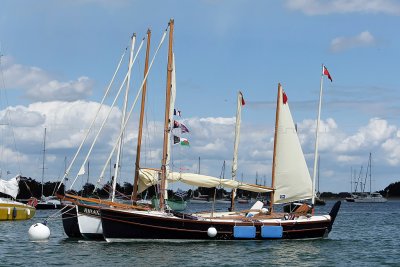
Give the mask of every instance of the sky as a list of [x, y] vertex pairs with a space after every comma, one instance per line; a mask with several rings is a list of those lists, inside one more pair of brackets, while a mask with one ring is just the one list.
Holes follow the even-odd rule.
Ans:
[[[199, 172], [208, 175], [230, 177], [233, 150], [237, 92], [242, 91], [246, 104], [243, 108], [238, 161], [239, 180], [270, 184], [277, 87], [281, 83], [287, 95], [310, 173], [313, 169], [315, 133], [322, 63], [328, 68], [334, 82], [324, 78], [319, 149], [320, 159], [320, 191], [338, 192], [351, 191], [350, 175], [365, 178], [369, 154], [372, 153], [372, 191], [383, 189], [391, 183], [399, 181], [400, 157], [400, 83], [398, 79], [398, 69], [400, 38], [395, 31], [400, 25], [400, 2], [392, 0], [291, 0], [275, 1], [207, 0], [167, 1], [89, 0], [61, 1], [41, 0], [37, 1], [3, 0], [0, 4], [0, 26], [1, 62], [0, 83], [1, 175], [4, 180], [19, 173], [37, 180], [54, 181], [61, 179], [72, 160], [91, 123], [122, 56], [129, 46], [132, 34], [136, 33], [135, 54], [149, 27], [152, 32], [150, 53], [153, 57], [170, 18], [174, 19], [174, 51], [176, 64], [177, 96], [175, 107], [183, 112], [178, 120], [189, 128], [189, 133], [175, 133], [190, 141], [190, 147], [173, 145], [172, 169]], [[166, 77], [167, 41], [160, 48], [149, 76], [141, 166], [160, 167]], [[87, 181], [95, 183], [103, 167], [110, 173], [106, 160], [115, 143], [121, 126], [122, 96], [117, 100], [118, 106], [112, 107], [113, 97], [108, 96], [93, 129], [100, 129], [104, 117], [108, 119], [88, 159], [90, 166], [84, 176], [79, 177], [75, 185], [79, 187]], [[139, 103], [134, 108], [125, 132], [120, 182], [132, 182], [136, 151]], [[142, 81], [146, 46], [144, 42], [133, 67], [128, 105], [132, 104]], [[115, 96], [128, 69], [129, 47], [110, 91]], [[71, 168], [68, 184], [75, 178], [91, 144], [87, 142]], [[43, 169], [44, 133], [46, 127], [45, 163]], [[91, 130], [88, 141], [95, 140], [95, 131]], [[225, 173], [222, 168], [225, 160]]]

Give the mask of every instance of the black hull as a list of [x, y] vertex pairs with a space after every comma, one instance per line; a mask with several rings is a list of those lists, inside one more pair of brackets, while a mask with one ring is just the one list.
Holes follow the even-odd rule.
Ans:
[[36, 207], [34, 207], [38, 210], [43, 210], [56, 209], [60, 209], [62, 205], [61, 204], [57, 204], [43, 203], [38, 203]]
[[82, 238], [82, 236], [80, 232], [77, 218], [77, 214], [76, 210], [75, 205], [68, 205], [65, 209], [66, 211], [62, 213], [62, 217], [63, 227], [65, 232], [68, 237], [73, 238]]
[[[269, 239], [261, 237], [261, 226], [277, 226], [281, 224], [277, 223], [262, 223], [256, 220], [249, 222], [238, 221], [234, 222], [225, 221], [212, 222], [201, 220], [189, 219], [185, 219], [174, 217], [162, 217], [152, 216], [142, 213], [135, 213], [106, 208], [101, 208], [102, 225], [104, 238], [109, 241], [113, 240], [136, 239], [166, 239], [201, 240], [229, 240], [238, 239], [234, 237], [234, 226], [256, 226], [256, 237], [251, 239], [260, 240]], [[282, 221], [283, 233], [282, 239], [292, 239], [319, 238], [326, 237], [332, 224], [330, 220], [316, 222], [314, 221], [301, 222], [295, 221]], [[217, 235], [212, 238], [208, 236], [207, 231], [211, 227], [215, 227], [217, 231]]]

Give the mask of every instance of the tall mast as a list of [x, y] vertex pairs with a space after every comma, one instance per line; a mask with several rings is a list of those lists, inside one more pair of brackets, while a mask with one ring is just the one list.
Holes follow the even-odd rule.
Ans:
[[316, 204], [315, 203], [315, 191], [316, 177], [316, 173], [318, 154], [318, 146], [319, 126], [320, 121], [321, 105], [322, 99], [323, 85], [324, 65], [322, 65], [322, 68], [320, 82], [320, 90], [319, 103], [317, 120], [316, 124], [315, 145], [314, 162], [313, 173], [312, 194], [312, 205]]
[[369, 155], [369, 160], [370, 170], [369, 175], [370, 177], [369, 176], [370, 180], [370, 195], [372, 192], [372, 166], [371, 151]]
[[272, 192], [271, 190], [270, 201], [270, 210], [272, 213], [274, 201], [275, 180], [276, 155], [276, 151], [277, 139], [279, 127], [279, 115], [281, 102], [282, 88], [280, 83], [278, 83], [278, 89], [277, 104], [276, 115], [275, 124], [274, 143], [273, 157], [272, 168], [272, 175], [271, 186], [273, 190]]
[[[121, 119], [121, 129], [125, 123], [126, 115], [127, 104], [129, 92], [130, 82], [131, 71], [132, 67], [133, 55], [134, 45], [135, 47], [136, 34], [134, 33], [131, 39], [131, 46], [129, 62], [128, 69], [128, 74], [126, 82], [126, 89]], [[122, 133], [119, 140], [119, 144], [117, 152], [117, 156], [115, 168], [114, 177], [112, 185], [112, 194], [111, 201], [115, 201], [115, 193], [116, 189], [117, 179], [120, 169], [120, 160], [122, 151], [123, 139], [123, 135]]]
[[162, 157], [161, 176], [161, 180], [159, 196], [160, 208], [163, 211], [165, 207], [165, 201], [166, 179], [167, 179], [166, 175], [166, 168], [168, 145], [168, 133], [170, 130], [169, 120], [170, 114], [170, 104], [171, 90], [172, 82], [171, 84], [172, 72], [172, 65], [173, 51], [172, 53], [173, 41], [174, 21], [172, 18], [169, 23], [170, 30], [169, 35], [168, 59], [167, 68], [166, 98], [165, 116], [164, 125], [164, 129], [163, 152]]
[[[141, 108], [139, 122], [138, 136], [137, 147], [136, 155], [135, 170], [135, 174], [133, 187], [132, 200], [135, 201], [137, 200], [138, 180], [139, 176], [140, 160], [141, 151], [142, 133], [143, 123], [144, 119], [145, 103], [146, 97], [147, 83], [147, 79], [146, 79], [143, 85], [142, 92], [141, 104]], [[152, 30], [148, 29], [147, 34], [147, 42], [146, 55], [145, 62], [144, 75], [145, 79], [148, 71], [149, 59], [150, 45], [151, 35], [151, 31]]]
[[42, 168], [42, 173], [41, 190], [41, 198], [43, 198], [44, 194], [43, 196], [44, 186], [44, 177], [45, 163], [45, 159], [46, 143], [46, 127], [44, 133], [43, 147], [43, 151]]

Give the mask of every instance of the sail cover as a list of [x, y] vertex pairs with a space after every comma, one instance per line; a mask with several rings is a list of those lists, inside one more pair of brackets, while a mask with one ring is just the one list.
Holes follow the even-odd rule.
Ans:
[[12, 178], [9, 180], [8, 181], [0, 179], [0, 192], [10, 196], [14, 198], [14, 200], [17, 196], [19, 191], [19, 181], [20, 177], [18, 174], [16, 177]]
[[275, 151], [276, 155], [275, 164], [275, 182], [274, 203], [285, 203], [312, 198], [312, 181], [306, 163], [294, 123], [292, 117], [286, 95], [280, 87], [278, 91], [279, 97], [278, 103], [279, 107], [279, 115], [277, 131], [277, 137]]
[[[170, 172], [167, 179], [170, 183], [177, 182], [182, 182], [186, 184], [195, 186], [211, 188], [214, 187], [235, 188], [253, 192], [272, 192], [271, 188], [263, 186], [250, 184], [232, 180], [230, 179], [222, 179], [215, 177], [210, 176], [191, 173]], [[149, 187], [158, 183], [159, 179], [159, 171], [151, 169], [140, 169], [139, 174], [138, 193], [141, 193]]]

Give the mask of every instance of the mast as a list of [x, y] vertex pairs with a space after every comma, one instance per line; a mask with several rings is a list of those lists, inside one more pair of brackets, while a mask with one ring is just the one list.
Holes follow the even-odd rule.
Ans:
[[44, 188], [44, 177], [45, 163], [45, 159], [46, 143], [46, 129], [47, 131], [46, 127], [44, 133], [43, 147], [43, 151], [42, 168], [42, 173], [41, 190], [41, 198], [45, 197], [44, 196], [43, 194]]
[[316, 177], [318, 177], [317, 181], [318, 179], [317, 187], [317, 191], [318, 195], [320, 193], [319, 189], [320, 181], [320, 156], [318, 156], [318, 176]]
[[[126, 115], [127, 104], [129, 92], [130, 82], [131, 71], [132, 67], [133, 55], [134, 45], [135, 47], [136, 34], [134, 33], [131, 39], [131, 46], [129, 62], [128, 69], [128, 74], [126, 82], [126, 88], [124, 102], [122, 111], [121, 122], [121, 129], [125, 123]], [[123, 139], [123, 134], [121, 134], [119, 141], [118, 149], [117, 152], [117, 156], [114, 174], [114, 178], [112, 181], [112, 195], [111, 200], [113, 203], [115, 199], [115, 195], [117, 180], [118, 174], [120, 170], [120, 160], [122, 151]]]
[[372, 192], [372, 166], [371, 151], [369, 155], [369, 160], [370, 170], [369, 175], [370, 177], [369, 176], [370, 180], [370, 196]]
[[[140, 159], [141, 153], [142, 131], [144, 118], [145, 104], [146, 97], [147, 83], [147, 78], [144, 83], [142, 89], [141, 108], [139, 122], [138, 136], [137, 147], [136, 155], [135, 170], [135, 174], [133, 186], [132, 199], [134, 201], [138, 200], [137, 199], [138, 181], [139, 177]], [[146, 56], [145, 60], [144, 77], [146, 78], [146, 75], [148, 71], [149, 59], [150, 47], [151, 31], [152, 30], [148, 29], [147, 34], [147, 41]]]
[[316, 135], [315, 142], [315, 147], [314, 160], [312, 188], [312, 205], [316, 204], [315, 203], [315, 189], [316, 177], [316, 173], [318, 154], [318, 146], [319, 126], [320, 121], [321, 105], [322, 99], [323, 85], [324, 65], [322, 65], [322, 68], [320, 82], [320, 93], [319, 100], [318, 113], [316, 125], [316, 132], [315, 137]]
[[[232, 180], [236, 180], [237, 173], [237, 159], [238, 149], [240, 134], [241, 114], [241, 108], [243, 104], [243, 96], [241, 92], [239, 90], [238, 94], [237, 101], [236, 122], [235, 133], [234, 152], [233, 154], [232, 173]], [[236, 193], [236, 188], [232, 188], [231, 205], [231, 211], [235, 210], [234, 209], [234, 201]]]
[[274, 201], [275, 179], [276, 155], [276, 151], [277, 139], [279, 127], [278, 122], [279, 124], [279, 117], [280, 107], [281, 103], [282, 87], [280, 83], [278, 83], [278, 89], [277, 102], [276, 117], [275, 124], [274, 143], [273, 157], [272, 168], [272, 175], [271, 186], [273, 190], [272, 192], [271, 190], [270, 201], [270, 210], [272, 213]]
[[165, 118], [164, 123], [164, 129], [163, 152], [162, 156], [161, 177], [161, 182], [160, 187], [159, 198], [160, 210], [163, 211], [165, 207], [165, 203], [166, 177], [166, 168], [168, 145], [168, 133], [170, 130], [169, 124], [170, 112], [170, 104], [171, 90], [172, 82], [171, 84], [172, 72], [172, 61], [173, 55], [172, 51], [173, 41], [174, 21], [172, 18], [169, 23], [170, 30], [169, 35], [168, 59], [167, 70], [166, 96]]

